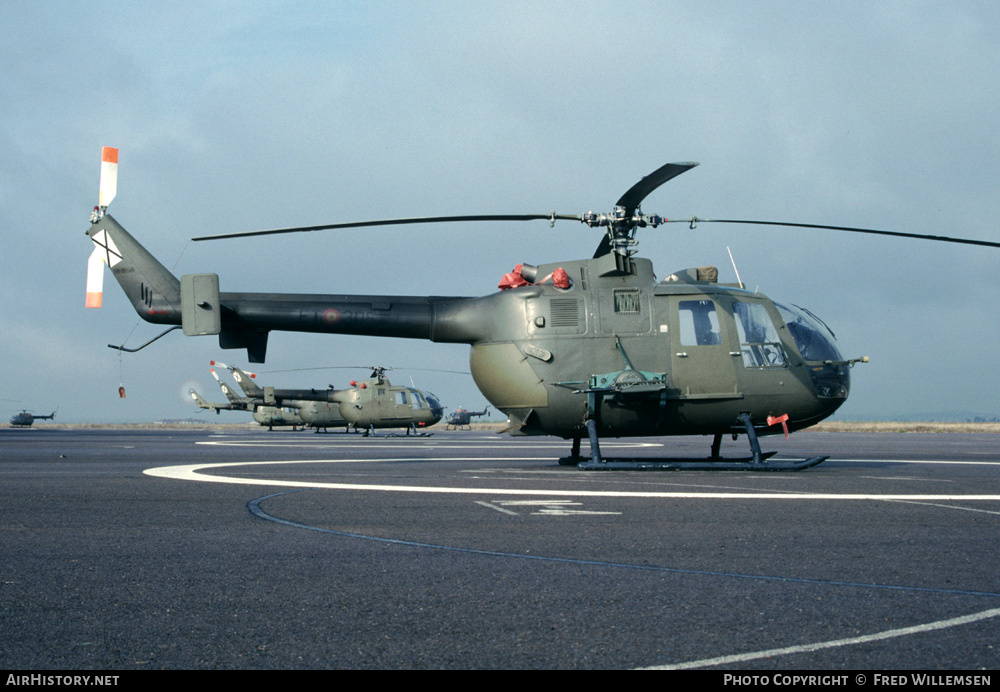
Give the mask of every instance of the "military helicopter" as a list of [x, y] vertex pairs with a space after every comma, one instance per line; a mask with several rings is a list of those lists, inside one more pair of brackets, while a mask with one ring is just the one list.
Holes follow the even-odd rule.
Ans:
[[453, 427], [457, 429], [471, 428], [471, 418], [486, 415], [489, 409], [488, 405], [482, 412], [475, 412], [468, 409], [459, 408], [455, 411], [447, 416], [446, 430]]
[[290, 406], [286, 407], [266, 406], [260, 401], [248, 396], [240, 397], [220, 379], [213, 368], [211, 373], [228, 399], [228, 403], [224, 404], [209, 402], [199, 395], [195, 389], [189, 389], [189, 395], [200, 408], [214, 411], [218, 414], [223, 410], [249, 411], [256, 422], [272, 431], [273, 427], [304, 426], [304, 422], [297, 408]]
[[14, 415], [10, 420], [10, 425], [17, 427], [30, 427], [35, 420], [54, 419], [55, 411], [48, 415], [35, 415], [23, 409], [22, 411]]
[[[482, 297], [349, 295], [220, 292], [217, 274], [194, 274], [176, 278], [105, 211], [117, 185], [117, 150], [105, 150], [100, 198], [87, 233], [95, 245], [88, 272], [88, 304], [99, 303], [102, 262], [108, 265], [142, 319], [183, 329], [186, 335], [217, 334], [222, 348], [246, 348], [251, 363], [265, 360], [268, 332], [277, 330], [382, 336], [470, 344], [470, 372], [487, 401], [510, 417], [509, 433], [520, 435], [550, 435], [572, 440], [571, 454], [559, 462], [585, 469], [642, 468], [682, 468], [769, 471], [798, 470], [820, 464], [827, 456], [782, 462], [761, 451], [758, 436], [800, 430], [829, 417], [849, 395], [851, 366], [868, 358], [842, 358], [831, 331], [809, 311], [776, 302], [739, 284], [720, 284], [714, 267], [684, 269], [657, 281], [650, 260], [636, 256], [636, 230], [669, 222], [665, 218], [641, 212], [640, 203], [662, 184], [697, 165], [691, 162], [665, 164], [626, 190], [611, 213], [443, 216], [340, 223], [201, 237], [196, 240], [401, 224], [488, 221], [574, 220], [605, 231], [593, 258], [532, 266], [524, 263], [505, 276], [497, 292]], [[713, 435], [708, 460], [608, 460], [600, 454], [599, 437], [690, 435]], [[748, 223], [828, 229], [999, 247], [1000, 243], [848, 227], [716, 219], [715, 223]], [[718, 456], [723, 435], [747, 436], [751, 456], [727, 461]], [[579, 455], [583, 435], [590, 440], [590, 457]], [[690, 218], [691, 225], [709, 220]]]
[[374, 365], [369, 379], [360, 382], [352, 380], [348, 389], [336, 389], [331, 386], [325, 390], [311, 389], [278, 389], [271, 387], [261, 388], [252, 383], [251, 376], [233, 367], [234, 377], [248, 396], [259, 396], [266, 403], [301, 406], [301, 416], [307, 423], [311, 415], [321, 415], [322, 411], [332, 411], [350, 427], [369, 436], [377, 429], [405, 428], [407, 435], [430, 435], [422, 430], [439, 422], [445, 410], [434, 394], [411, 387], [392, 385], [385, 375], [389, 368]]
[[[388, 368], [377, 366], [372, 368], [371, 379], [362, 382], [352, 381], [349, 389], [338, 390], [331, 386], [325, 389], [278, 389], [274, 387], [260, 387], [254, 382], [255, 374], [246, 372], [238, 367], [211, 360], [212, 365], [228, 368], [245, 394], [241, 401], [258, 406], [281, 407], [294, 410], [301, 424], [326, 431], [327, 426], [345, 425], [345, 431], [363, 431], [366, 436], [372, 435], [376, 429], [405, 428], [407, 434], [424, 435], [420, 429], [433, 425], [442, 418], [443, 408], [434, 394], [413, 388], [391, 384], [385, 376]], [[213, 367], [212, 373], [218, 379]]]
[[[291, 400], [276, 402], [273, 396], [267, 399], [267, 390], [256, 385], [253, 380], [255, 374], [245, 372], [237, 367], [213, 360], [210, 365], [229, 369], [233, 377], [244, 393], [244, 400], [252, 403], [255, 419], [263, 425], [268, 420], [282, 420], [284, 425], [299, 425], [312, 428], [317, 432], [326, 432], [329, 426], [344, 426], [346, 433], [351, 425], [340, 414], [338, 407], [326, 403], [309, 400]], [[212, 374], [218, 379], [213, 367]]]

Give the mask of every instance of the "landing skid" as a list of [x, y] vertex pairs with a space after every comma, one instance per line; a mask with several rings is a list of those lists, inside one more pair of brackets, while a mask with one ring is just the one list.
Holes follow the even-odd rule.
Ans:
[[582, 470], [675, 470], [784, 472], [804, 470], [816, 466], [830, 457], [824, 455], [800, 460], [771, 460], [777, 452], [761, 452], [758, 439], [749, 414], [741, 414], [740, 418], [745, 427], [751, 448], [752, 456], [728, 461], [718, 457], [721, 435], [716, 435], [712, 445], [712, 456], [708, 459], [640, 459], [604, 458], [601, 454], [596, 429], [596, 423], [590, 418], [586, 423], [592, 453], [589, 458], [580, 456], [580, 437], [574, 437], [571, 456], [559, 459], [560, 465], [573, 465]]
[[415, 425], [411, 425], [405, 433], [389, 433], [379, 434], [375, 433], [375, 429], [372, 425], [361, 434], [365, 437], [428, 437], [433, 435], [435, 433], [429, 432], [418, 432]]
[[825, 456], [799, 460], [765, 460], [775, 453], [768, 453], [764, 461], [756, 462], [750, 459], [710, 461], [712, 460], [666, 459], [607, 459], [597, 462], [587, 459], [575, 465], [582, 470], [673, 470], [786, 472], [803, 470], [816, 466], [829, 458]]

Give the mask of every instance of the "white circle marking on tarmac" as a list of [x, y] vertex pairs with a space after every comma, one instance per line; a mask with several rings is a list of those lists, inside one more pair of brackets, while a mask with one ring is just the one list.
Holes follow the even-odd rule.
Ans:
[[[1000, 501], [1000, 495], [993, 494], [973, 495], [949, 494], [799, 493], [745, 492], [686, 492], [573, 490], [490, 488], [340, 483], [254, 478], [204, 474], [203, 471], [227, 468], [316, 464], [365, 463], [383, 463], [415, 460], [408, 458], [392, 459], [342, 459], [242, 462], [194, 464], [147, 468], [143, 473], [150, 476], [180, 480], [248, 485], [259, 485], [342, 490], [450, 494], [532, 495], [586, 497], [705, 499], [817, 500], [890, 501]], [[508, 457], [485, 458], [481, 457], [467, 458], [448, 457], [437, 459], [421, 459], [421, 461], [508, 461]], [[522, 458], [518, 460], [547, 460], [547, 458]]]

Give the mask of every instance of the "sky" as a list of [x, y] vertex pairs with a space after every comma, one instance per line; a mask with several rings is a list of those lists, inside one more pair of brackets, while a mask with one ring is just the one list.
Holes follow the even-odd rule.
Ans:
[[[301, 225], [408, 216], [606, 211], [630, 185], [668, 161], [697, 161], [701, 165], [655, 190], [642, 209], [669, 217], [741, 218], [852, 226], [1000, 241], [1000, 89], [1000, 4], [957, 0], [946, 2], [586, 2], [215, 2], [135, 3], [8, 0], [0, 4], [2, 82], [0, 184], [0, 411], [57, 412], [57, 421], [114, 423], [190, 418], [242, 420], [247, 414], [200, 412], [185, 396], [192, 386], [222, 401], [208, 367], [212, 359], [247, 367], [245, 351], [221, 351], [216, 338], [169, 335], [135, 354], [107, 348], [108, 343], [137, 347], [163, 330], [140, 320], [108, 272], [101, 310], [84, 308], [89, 212], [97, 202], [101, 146], [119, 148], [118, 194], [109, 212], [175, 274], [216, 272], [223, 291], [487, 295], [516, 263], [538, 264], [591, 257], [598, 232], [573, 222], [410, 226], [195, 243], [194, 236]], [[640, 250], [661, 277], [686, 267], [717, 264], [721, 281], [735, 281], [731, 250], [743, 282], [776, 300], [805, 306], [832, 327], [845, 358], [870, 357], [852, 371], [852, 394], [836, 416], [843, 419], [999, 417], [1000, 250], [824, 231], [679, 223], [639, 231]], [[253, 366], [260, 382], [281, 387], [344, 386], [374, 364], [392, 367], [391, 379], [435, 392], [449, 409], [487, 405], [468, 374], [469, 346], [418, 341], [274, 332], [270, 335], [267, 362]]]

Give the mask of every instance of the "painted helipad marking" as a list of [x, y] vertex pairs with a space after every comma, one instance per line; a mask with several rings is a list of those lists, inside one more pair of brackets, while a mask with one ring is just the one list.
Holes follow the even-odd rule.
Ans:
[[923, 464], [946, 465], [975, 465], [1000, 466], [1000, 461], [967, 461], [945, 460], [891, 459], [861, 459], [831, 458], [830, 461], [849, 463], [875, 463], [898, 464]]
[[811, 644], [806, 644], [755, 652], [751, 652], [694, 661], [643, 668], [643, 670], [676, 670], [709, 667], [733, 663], [739, 663], [782, 655], [814, 652], [825, 649], [861, 644], [928, 632], [972, 623], [1000, 616], [1000, 607], [964, 616], [909, 627], [894, 629], [868, 635]]
[[[214, 441], [199, 441], [194, 444], [220, 446], [278, 448], [290, 449], [295, 448], [327, 448], [346, 449], [351, 448], [372, 449], [370, 437], [368, 442], [342, 443], [336, 440], [319, 440], [311, 442], [297, 440], [289, 442], [282, 442], [270, 440]], [[424, 438], [419, 438], [406, 441], [396, 439], [390, 440], [380, 439], [381, 444], [379, 448], [394, 447], [402, 449], [412, 449], [417, 442], [421, 443], [419, 449], [432, 448], [436, 450], [455, 449], [477, 449], [482, 447], [497, 448], [497, 441], [488, 440], [452, 441], [445, 443]], [[832, 463], [861, 464], [881, 463], [890, 464], [1000, 466], [1000, 460], [990, 461], [964, 461], [940, 459], [908, 459], [842, 458], [833, 457], [828, 460]], [[529, 448], [534, 449], [549, 447], [565, 450], [566, 441], [526, 440], [504, 440], [502, 445], [517, 449]], [[664, 443], [644, 442], [626, 442], [615, 440], [601, 443], [601, 449], [645, 449], [666, 447]], [[778, 454], [775, 459], [783, 458], [786, 454]], [[428, 459], [436, 462], [449, 459]], [[517, 457], [521, 461], [527, 458]]]
[[476, 504], [504, 513], [516, 516], [520, 513], [507, 508], [515, 507], [520, 508], [527, 508], [532, 515], [553, 516], [599, 515], [622, 515], [620, 511], [601, 511], [578, 509], [583, 504], [572, 500], [497, 500], [493, 502], [476, 501]]
[[[369, 438], [367, 442], [341, 442], [334, 440], [319, 440], [311, 441], [297, 440], [289, 442], [257, 440], [226, 441], [217, 440], [199, 441], [194, 444], [203, 445], [244, 447], [311, 448], [331, 448], [342, 449], [349, 448], [372, 449], [375, 439]], [[419, 449], [472, 449], [485, 447], [497, 449], [497, 441], [493, 440], [455, 441], [445, 442], [429, 440], [425, 438], [406, 441], [400, 438], [389, 440], [378, 438], [379, 448], [394, 447], [405, 449], [414, 449], [414, 443], [419, 442]], [[528, 448], [535, 449], [546, 447], [565, 449], [569, 445], [564, 441], [514, 442], [504, 441], [503, 445], [518, 449]], [[661, 443], [613, 441], [601, 443], [601, 449], [635, 449], [664, 447]]]
[[[1000, 597], [1000, 593], [894, 585], [758, 575], [676, 568], [537, 555], [510, 553], [425, 543], [353, 533], [299, 523], [268, 514], [260, 506], [261, 502], [286, 493], [279, 493], [258, 498], [247, 504], [251, 513], [263, 519], [297, 528], [343, 537], [367, 540], [382, 543], [463, 553], [537, 561], [692, 575], [725, 577], [773, 582], [868, 588], [882, 590], [959, 595]], [[783, 655], [812, 652], [831, 648], [860, 644], [933, 631], [981, 621], [1000, 615], [1000, 607], [964, 616], [861, 636], [732, 655], [642, 668], [644, 670], [673, 670], [703, 668], [732, 663], [737, 663]]]
[[[429, 486], [379, 484], [339, 483], [211, 475], [200, 472], [225, 468], [322, 464], [413, 462], [413, 458], [393, 458], [389, 459], [343, 459], [214, 463], [169, 466], [146, 469], [143, 473], [150, 476], [180, 480], [220, 483], [342, 490], [473, 495], [517, 495], [559, 497], [665, 498], [680, 499], [714, 499], [718, 500], [747, 499], [772, 500], [908, 501], [928, 502], [959, 501], [1000, 501], [1000, 495], [992, 494], [971, 495], [951, 494], [934, 495], [930, 494], [824, 493], [631, 491], [591, 490], [517, 489], [508, 488]], [[450, 458], [423, 459], [419, 461], [509, 461], [508, 457]], [[525, 457], [518, 460], [524, 461], [549, 459]]]
[[278, 517], [267, 512], [261, 506], [262, 502], [291, 493], [301, 492], [301, 489], [270, 494], [251, 501], [246, 505], [252, 515], [265, 520], [291, 527], [339, 537], [370, 541], [383, 544], [444, 551], [449, 552], [521, 560], [615, 569], [621, 569], [668, 574], [758, 581], [771, 583], [794, 584], [870, 589], [897, 592], [907, 592], [942, 595], [980, 596], [1000, 599], [1000, 593], [996, 592], [846, 581], [810, 578], [754, 574], [672, 567], [646, 564], [626, 563], [522, 553], [517, 553], [430, 543], [349, 532], [306, 524]]

